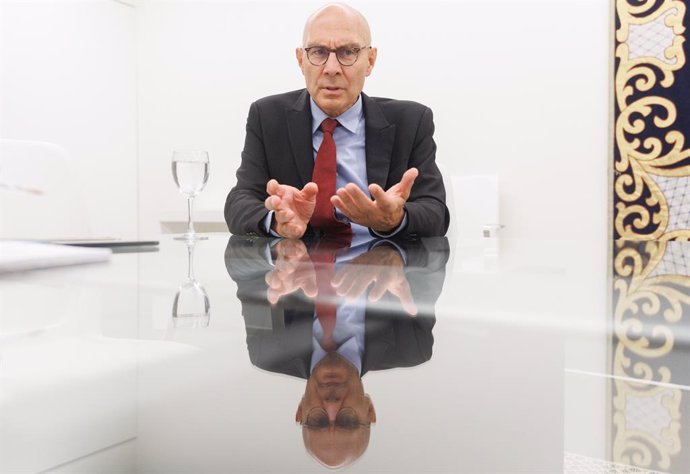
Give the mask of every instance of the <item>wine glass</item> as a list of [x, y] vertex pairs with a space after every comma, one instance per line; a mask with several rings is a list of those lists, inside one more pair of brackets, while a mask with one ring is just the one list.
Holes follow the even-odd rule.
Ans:
[[183, 327], [187, 328], [206, 327], [209, 325], [210, 315], [210, 302], [207, 293], [201, 284], [195, 279], [193, 269], [193, 254], [196, 241], [193, 239], [187, 239], [186, 243], [188, 251], [188, 268], [187, 279], [178, 289], [173, 302], [172, 314], [174, 327]]
[[203, 190], [207, 182], [209, 175], [209, 157], [207, 151], [197, 150], [174, 150], [172, 158], [172, 171], [175, 182], [180, 192], [187, 197], [188, 203], [188, 224], [186, 233], [179, 237], [176, 237], [177, 240], [198, 240], [207, 238], [196, 234], [193, 225], [192, 215], [193, 199], [197, 195]]

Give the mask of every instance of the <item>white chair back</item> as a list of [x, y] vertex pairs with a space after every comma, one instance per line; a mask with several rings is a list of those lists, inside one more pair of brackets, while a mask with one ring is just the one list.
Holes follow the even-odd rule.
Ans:
[[[497, 237], [500, 226], [500, 200], [498, 175], [478, 175], [474, 176], [464, 175], [454, 175], [450, 177], [455, 215], [455, 225], [458, 238], [474, 240], [489, 237]], [[487, 231], [491, 235], [486, 235]]]

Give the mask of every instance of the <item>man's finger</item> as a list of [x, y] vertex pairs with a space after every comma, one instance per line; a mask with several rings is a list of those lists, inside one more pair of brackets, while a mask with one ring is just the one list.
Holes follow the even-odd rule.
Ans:
[[375, 184], [371, 184], [369, 188], [372, 196], [375, 200], [377, 207], [383, 211], [389, 211], [393, 210], [396, 206], [396, 204], [390, 196], [379, 186]]
[[385, 294], [387, 290], [387, 286], [382, 282], [377, 281], [369, 293], [369, 299], [371, 302], [375, 302], [379, 300]]
[[370, 198], [356, 185], [350, 182], [345, 188], [348, 193], [355, 202], [360, 203], [364, 202], [365, 203], [370, 201]]
[[406, 282], [400, 282], [400, 284], [389, 288], [389, 291], [399, 299], [403, 308], [410, 316], [414, 317], [418, 314], [418, 309], [412, 297], [411, 291], [408, 283]]
[[276, 193], [277, 188], [279, 188], [279, 184], [276, 179], [272, 179], [268, 181], [266, 188], [267, 194], [272, 195]]
[[275, 305], [280, 299], [283, 295], [279, 292], [273, 290], [269, 288], [267, 291], [267, 299], [269, 300], [270, 304]]
[[352, 286], [352, 281], [350, 277], [346, 276], [336, 281], [331, 279], [331, 285], [335, 290], [336, 296], [342, 296], [346, 295]]
[[372, 282], [371, 278], [360, 278], [354, 279], [351, 286], [345, 295], [346, 298], [351, 299], [355, 299], [362, 295]]
[[331, 280], [331, 285], [335, 288], [339, 287], [345, 280], [348, 275], [348, 268], [346, 268], [336, 273]]
[[337, 195], [343, 202], [350, 212], [359, 215], [361, 215], [365, 213], [373, 207], [373, 203], [356, 185], [352, 184], [338, 190]]
[[264, 279], [266, 283], [269, 287], [273, 287], [274, 286], [274, 282], [276, 277], [274, 273], [276, 272], [272, 271], [270, 272], [269, 272], [265, 275]]
[[275, 216], [276, 220], [278, 223], [283, 224], [288, 222], [293, 219], [294, 216], [294, 212], [288, 209], [284, 209], [286, 210], [279, 210], [275, 212]]
[[268, 210], [275, 211], [279, 206], [281, 202], [281, 200], [278, 196], [272, 195], [274, 196], [269, 196], [265, 201], [265, 206]]
[[316, 282], [310, 279], [309, 281], [305, 282], [302, 288], [303, 293], [309, 298], [315, 298], [318, 294], [318, 287], [316, 284]]
[[411, 168], [403, 174], [400, 183], [400, 193], [406, 201], [408, 198], [412, 188], [414, 182], [418, 176], [419, 172], [416, 168]]
[[385, 196], [385, 191], [378, 184], [372, 183], [374, 184], [370, 184], [368, 188], [371, 195], [373, 199], [377, 201], [381, 199]]
[[348, 208], [340, 197], [336, 195], [335, 195], [331, 197], [331, 202], [335, 208], [336, 208], [348, 217], [352, 217], [350, 215], [350, 209]]
[[313, 198], [317, 195], [318, 191], [318, 187], [317, 183], [309, 182], [302, 189], [302, 194], [305, 199], [309, 200]]
[[351, 274], [347, 273], [337, 285], [335, 285], [332, 279], [331, 284], [334, 287], [338, 296], [346, 296], [352, 291], [352, 287], [354, 286], [356, 278], [356, 274]]

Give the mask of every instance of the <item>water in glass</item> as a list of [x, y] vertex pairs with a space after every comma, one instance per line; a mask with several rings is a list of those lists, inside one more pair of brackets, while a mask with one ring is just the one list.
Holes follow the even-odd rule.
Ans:
[[193, 197], [199, 194], [205, 186], [209, 176], [209, 163], [198, 161], [172, 161], [172, 171], [175, 182], [181, 193], [188, 197]]

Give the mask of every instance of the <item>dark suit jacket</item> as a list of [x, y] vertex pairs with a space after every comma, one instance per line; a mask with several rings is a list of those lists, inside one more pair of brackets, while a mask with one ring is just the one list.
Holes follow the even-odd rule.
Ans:
[[[312, 136], [312, 119], [308, 92], [304, 89], [261, 99], [251, 105], [247, 121], [245, 143], [240, 167], [237, 172], [237, 185], [229, 192], [225, 207], [225, 218], [231, 233], [266, 235], [261, 224], [267, 213], [263, 203], [267, 197], [266, 184], [271, 179], [300, 189], [311, 180], [314, 163]], [[445, 204], [445, 190], [441, 174], [435, 162], [436, 145], [433, 139], [434, 126], [432, 113], [429, 108], [415, 102], [369, 97], [362, 92], [363, 106], [366, 122], [366, 168], [369, 183], [378, 183], [384, 190], [399, 182], [404, 172], [412, 166], [420, 170], [406, 205], [408, 223], [404, 235], [421, 236], [441, 236], [446, 233], [449, 223], [449, 212]]]
[[[314, 304], [297, 294], [282, 298], [274, 307], [266, 300], [266, 289], [265, 274], [273, 268], [265, 259], [267, 239], [248, 236], [232, 236], [225, 251], [225, 262], [228, 272], [238, 286], [237, 296], [241, 300], [247, 335], [247, 347], [252, 364], [265, 370], [305, 378], [309, 377], [312, 350], [312, 330], [314, 318]], [[368, 371], [419, 365], [431, 358], [433, 343], [432, 329], [435, 323], [434, 305], [441, 291], [445, 277], [445, 267], [449, 253], [447, 238], [434, 238], [411, 242], [395, 242], [405, 249], [407, 258], [406, 274], [420, 313], [414, 319], [405, 313], [390, 310], [396, 306], [393, 301], [382, 301], [368, 307], [365, 312], [365, 350], [362, 360], [362, 375]]]

